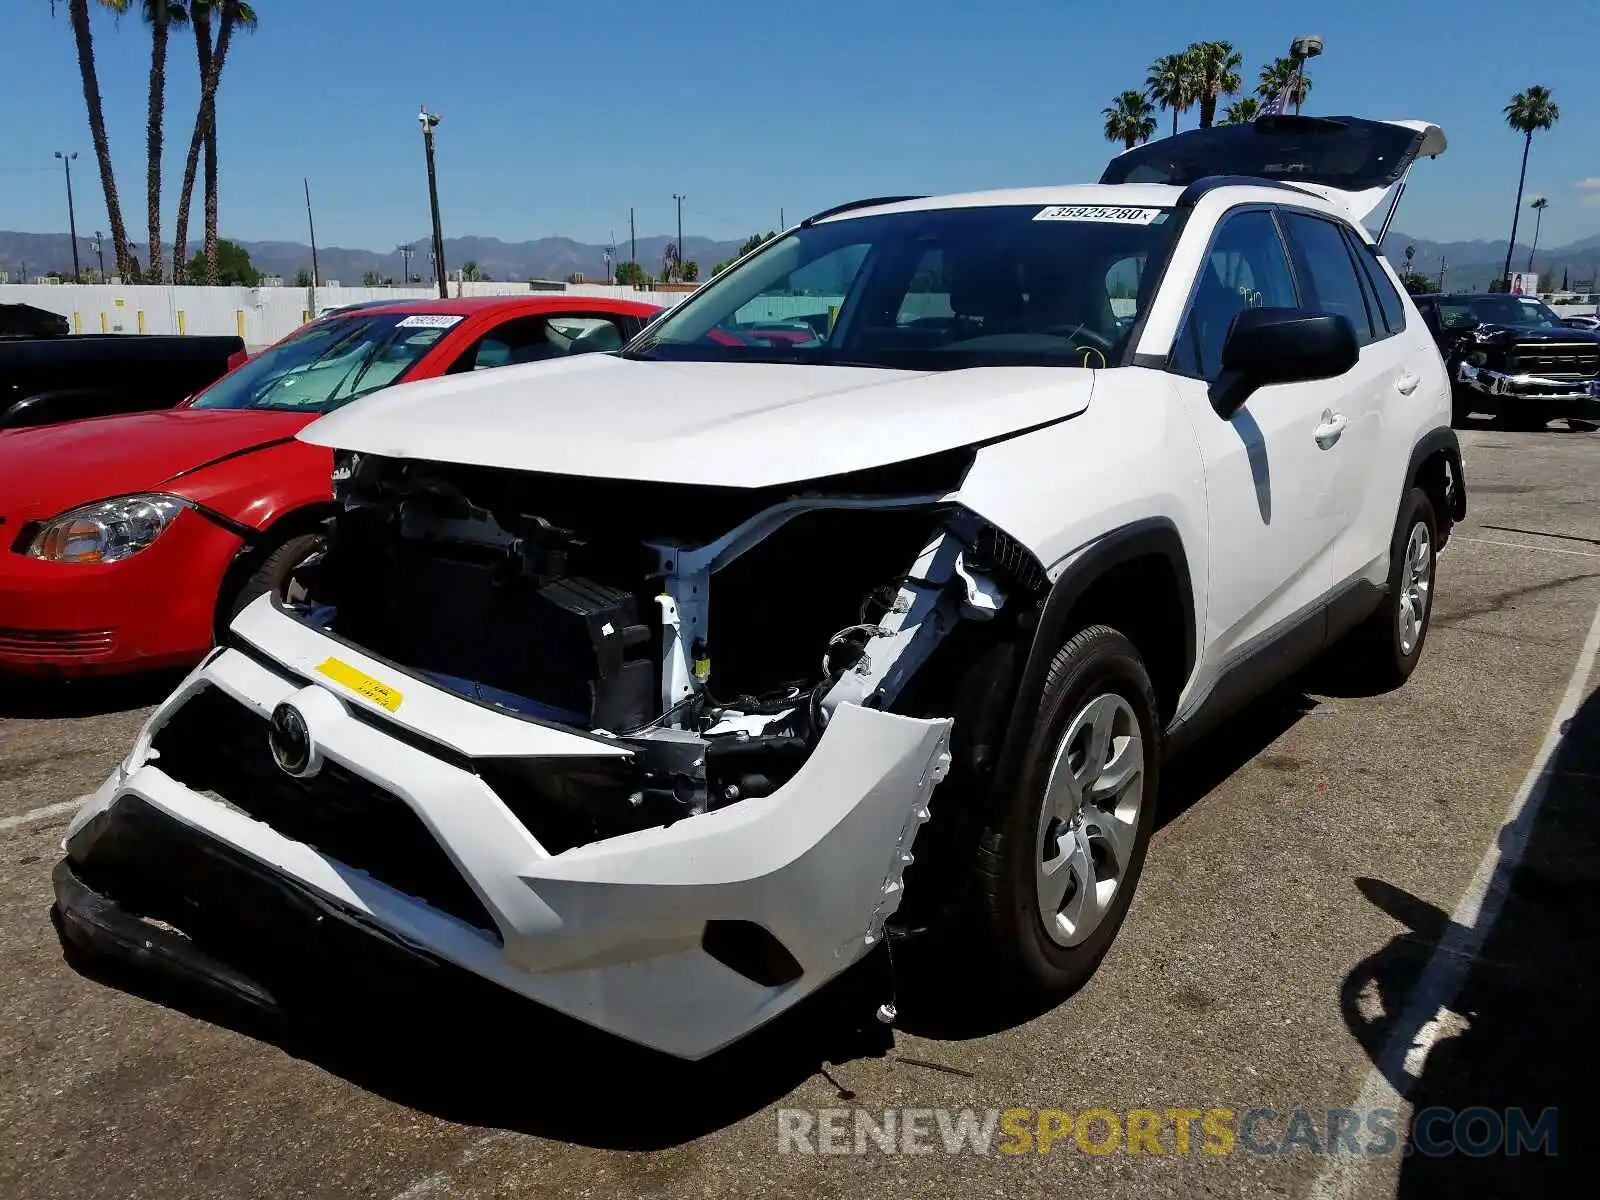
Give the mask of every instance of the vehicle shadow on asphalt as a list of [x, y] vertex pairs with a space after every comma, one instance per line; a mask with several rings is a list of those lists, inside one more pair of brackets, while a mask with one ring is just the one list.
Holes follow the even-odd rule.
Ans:
[[[451, 972], [448, 981], [419, 972], [409, 986], [376, 988], [373, 978], [260, 976], [284, 1009], [271, 1013], [159, 973], [84, 954], [63, 938], [64, 960], [84, 977], [264, 1043], [400, 1105], [461, 1125], [501, 1129], [597, 1148], [639, 1150], [673, 1147], [726, 1127], [782, 1099], [808, 1078], [820, 1074], [832, 1082], [828, 1066], [889, 1052], [893, 1036], [872, 1017], [882, 999], [881, 959], [871, 958], [743, 1040], [696, 1063], [641, 1048], [462, 973]], [[841, 1102], [854, 1096], [835, 1082]]]
[[[1489, 892], [1503, 891], [1506, 902], [1476, 958], [1452, 957], [1466, 931], [1441, 909], [1382, 880], [1356, 879], [1359, 892], [1405, 927], [1386, 946], [1351, 970], [1341, 987], [1340, 1010], [1351, 1031], [1390, 1082], [1413, 1106], [1408, 1145], [1448, 1146], [1455, 1114], [1474, 1107], [1490, 1110], [1504, 1123], [1507, 1109], [1520, 1109], [1533, 1129], [1546, 1109], [1557, 1109], [1555, 1155], [1527, 1143], [1518, 1155], [1497, 1143], [1481, 1154], [1411, 1152], [1402, 1163], [1397, 1194], [1404, 1197], [1579, 1194], [1579, 1172], [1592, 1170], [1596, 1146], [1583, 1118], [1592, 1102], [1591, 1069], [1592, 1015], [1600, 1001], [1600, 962], [1594, 951], [1600, 936], [1600, 697], [1597, 690], [1564, 727], [1561, 745], [1546, 771], [1542, 804], [1499, 832], [1502, 853], [1524, 843], [1523, 857], [1513, 873], [1501, 866]], [[1460, 992], [1443, 1013], [1407, 1012], [1407, 1001], [1439, 944], [1460, 975]], [[1394, 1049], [1413, 1045], [1424, 1023], [1431, 1021], [1439, 1035], [1414, 1078]], [[1477, 1120], [1464, 1133], [1469, 1147], [1487, 1140], [1492, 1126]]]
[[163, 670], [102, 679], [60, 680], [38, 680], [0, 676], [0, 719], [55, 719], [99, 716], [151, 706], [159, 703], [173, 691], [186, 672], [179, 670]]

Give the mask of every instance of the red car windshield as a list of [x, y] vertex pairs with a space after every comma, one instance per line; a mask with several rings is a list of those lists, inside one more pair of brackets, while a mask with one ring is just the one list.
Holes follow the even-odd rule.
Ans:
[[370, 315], [337, 316], [316, 321], [229, 374], [194, 399], [189, 407], [201, 409], [247, 409], [323, 413], [402, 380], [415, 364], [462, 318], [454, 315], [390, 312]]

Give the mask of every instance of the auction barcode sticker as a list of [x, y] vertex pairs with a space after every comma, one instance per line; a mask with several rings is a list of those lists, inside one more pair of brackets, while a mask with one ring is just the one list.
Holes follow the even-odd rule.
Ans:
[[1161, 214], [1162, 210], [1158, 208], [1115, 206], [1062, 205], [1047, 207], [1038, 212], [1033, 219], [1037, 221], [1070, 221], [1149, 225]]
[[434, 314], [416, 314], [406, 317], [397, 323], [398, 328], [449, 328], [460, 322], [463, 318], [458, 315]]

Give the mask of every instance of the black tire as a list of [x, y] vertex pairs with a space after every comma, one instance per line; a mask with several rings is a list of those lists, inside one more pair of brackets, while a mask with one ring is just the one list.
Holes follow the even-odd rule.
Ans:
[[219, 608], [219, 632], [227, 627], [238, 613], [262, 595], [272, 593], [282, 597], [294, 570], [322, 545], [324, 539], [318, 533], [292, 536], [269, 548], [250, 564], [251, 573], [243, 579], [231, 597], [225, 597]]
[[[1366, 689], [1376, 692], [1392, 690], [1405, 683], [1420, 661], [1431, 621], [1438, 545], [1438, 521], [1431, 502], [1424, 490], [1414, 487], [1405, 495], [1391, 542], [1391, 557], [1386, 595], [1378, 608], [1350, 634], [1347, 644], [1351, 653], [1337, 655]], [[1421, 626], [1408, 650], [1405, 646], [1400, 622], [1401, 609], [1408, 597], [1407, 560], [1413, 532], [1419, 525], [1425, 530], [1427, 553], [1427, 587], [1422, 598]]]
[[[1056, 653], [1049, 670], [1017, 789], [1012, 796], [1000, 798], [980, 839], [974, 865], [973, 892], [980, 918], [977, 949], [985, 962], [998, 968], [1003, 982], [1022, 996], [1055, 998], [1075, 990], [1091, 976], [1109, 948], [1125, 916], [1140, 875], [1154, 825], [1159, 771], [1161, 726], [1151, 682], [1138, 651], [1126, 637], [1108, 626], [1094, 625], [1076, 634]], [[1129, 786], [1142, 789], [1130, 850], [1108, 909], [1080, 945], [1062, 945], [1046, 931], [1036, 879], [1043, 844], [1050, 844], [1045, 821], [1046, 786], [1062, 740], [1087, 705], [1109, 695], [1124, 701], [1137, 720], [1144, 764], [1141, 781]]]

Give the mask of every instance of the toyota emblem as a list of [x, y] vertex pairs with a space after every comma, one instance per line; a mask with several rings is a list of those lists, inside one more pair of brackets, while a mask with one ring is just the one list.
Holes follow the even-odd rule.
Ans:
[[268, 736], [269, 748], [278, 767], [288, 775], [300, 778], [315, 775], [320, 766], [320, 756], [317, 752], [304, 716], [296, 707], [286, 701], [277, 705], [271, 715]]

